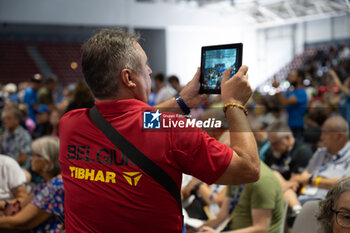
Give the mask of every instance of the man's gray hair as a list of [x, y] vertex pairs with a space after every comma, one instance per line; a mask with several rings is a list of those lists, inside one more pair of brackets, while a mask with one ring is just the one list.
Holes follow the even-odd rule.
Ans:
[[320, 201], [320, 210], [316, 217], [318, 217], [317, 218], [321, 225], [322, 233], [332, 233], [333, 231], [333, 223], [336, 216], [335, 215], [334, 211], [338, 203], [341, 194], [345, 192], [350, 191], [350, 177], [342, 180], [337, 183], [329, 190], [325, 199], [325, 200]]
[[32, 144], [32, 148], [34, 153], [38, 153], [40, 155], [46, 160], [50, 162], [50, 166], [46, 172], [47, 172], [52, 175], [55, 176], [61, 173], [61, 169], [60, 164], [58, 160], [59, 154], [59, 139], [58, 137], [50, 136], [45, 136], [35, 140]]
[[14, 107], [10, 107], [5, 110], [2, 113], [2, 117], [1, 115], [2, 119], [6, 113], [11, 112], [12, 112], [15, 118], [20, 122], [23, 116], [22, 115], [21, 111], [15, 106]]
[[86, 82], [95, 97], [101, 99], [106, 98], [115, 97], [117, 92], [121, 72], [124, 68], [128, 68], [136, 72], [140, 72], [141, 68], [140, 51], [135, 47], [135, 43], [139, 38], [139, 36], [127, 33], [121, 30], [113, 29], [103, 29], [91, 37], [82, 47], [82, 68]]
[[289, 135], [293, 136], [292, 132], [290, 128], [285, 122], [281, 121], [277, 121], [269, 125], [267, 129], [268, 133], [276, 133], [279, 138], [283, 137], [287, 135]]
[[347, 140], [349, 137], [349, 128], [348, 123], [342, 116], [338, 115], [337, 116], [333, 116], [327, 119], [325, 123], [328, 123], [330, 127], [329, 128], [330, 131], [333, 132], [340, 132], [344, 133], [344, 134]]

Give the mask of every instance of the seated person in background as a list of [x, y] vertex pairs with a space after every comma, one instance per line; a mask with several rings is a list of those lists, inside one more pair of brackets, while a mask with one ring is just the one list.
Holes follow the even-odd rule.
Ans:
[[260, 159], [263, 161], [265, 161], [266, 153], [269, 151], [270, 147], [270, 143], [268, 140], [268, 135], [266, 129], [266, 128], [262, 122], [258, 119], [250, 120], [253, 133], [258, 146], [258, 150]]
[[56, 137], [46, 136], [34, 141], [32, 145], [33, 151], [31, 166], [34, 171], [40, 174], [43, 178], [42, 182], [34, 189], [34, 193], [29, 196], [28, 202], [20, 212], [13, 216], [0, 217], [0, 232], [3, 232], [2, 229], [24, 230], [31, 230], [31, 232], [61, 232], [63, 225], [63, 219], [64, 213], [63, 208], [64, 198], [63, 183], [60, 175], [61, 169], [58, 161], [59, 151], [59, 139]]
[[331, 188], [327, 194], [326, 199], [320, 202], [320, 211], [316, 216], [321, 226], [321, 233], [345, 233], [349, 232], [350, 222], [350, 177], [342, 180], [337, 183]]
[[328, 117], [327, 110], [327, 106], [326, 108], [325, 104], [320, 101], [314, 101], [309, 104], [308, 113], [305, 119], [304, 143], [309, 146], [312, 150], [314, 153], [320, 146], [321, 142], [320, 144], [321, 132], [322, 134], [321, 128], [323, 124]]
[[[183, 200], [189, 199], [192, 194], [199, 197], [203, 202], [204, 205], [209, 207], [209, 209], [198, 210], [198, 214], [204, 213], [206, 218], [202, 219], [205, 220], [217, 214], [221, 205], [222, 205], [226, 192], [226, 185], [219, 185], [215, 184], [211, 185], [205, 184], [193, 176], [190, 181], [181, 191]], [[197, 207], [203, 207], [202, 205]], [[186, 207], [185, 208], [187, 211]]]
[[168, 82], [171, 86], [171, 87], [177, 91], [177, 94], [179, 94], [182, 88], [180, 84], [179, 78], [177, 76], [173, 75], [168, 78]]
[[19, 104], [18, 106], [18, 110], [20, 111], [22, 116], [22, 120], [21, 125], [25, 127], [28, 131], [30, 135], [32, 134], [35, 128], [36, 124], [32, 119], [28, 117], [28, 112], [27, 105], [25, 104]]
[[311, 149], [305, 145], [295, 140], [293, 135], [289, 127], [285, 123], [281, 122], [276, 122], [271, 124], [268, 128], [268, 140], [269, 140], [271, 149], [266, 155], [265, 163], [272, 169], [277, 177], [280, 181], [282, 188], [284, 192], [291, 187], [294, 183], [291, 182], [290, 179], [293, 175], [301, 173], [307, 165], [312, 155]]
[[47, 105], [50, 110], [51, 111], [54, 107], [55, 104], [54, 93], [57, 90], [58, 86], [58, 79], [56, 75], [54, 74], [50, 74], [49, 76], [48, 74], [44, 80], [44, 86], [38, 90], [38, 103]]
[[177, 91], [173, 88], [172, 87], [167, 85], [166, 82], [164, 75], [161, 73], [159, 73], [154, 76], [154, 83], [157, 90], [157, 93], [154, 104], [156, 105], [161, 103], [173, 97], [177, 94]]
[[290, 129], [284, 122], [279, 121], [271, 124], [267, 129], [268, 133], [268, 139], [270, 143], [271, 150], [268, 154], [267, 152], [265, 162], [272, 170], [274, 170], [281, 182], [283, 190], [285, 189], [284, 185], [284, 181], [289, 180], [292, 174], [297, 174], [302, 172], [307, 165], [312, 155], [310, 148], [300, 142], [296, 141]]
[[[184, 201], [189, 200], [194, 199], [190, 197], [192, 194], [198, 198], [203, 200], [203, 204], [209, 206], [209, 211], [201, 210], [195, 210], [198, 212], [198, 216], [206, 215], [204, 217], [200, 217], [199, 219], [206, 220], [212, 216], [216, 215], [221, 205], [225, 195], [226, 191], [225, 185], [208, 185], [202, 182], [196, 178], [192, 177], [191, 181], [181, 190]], [[224, 114], [221, 109], [216, 108], [212, 108], [204, 111], [200, 116], [200, 120], [205, 121], [209, 119], [221, 120], [222, 124], [221, 128], [201, 128], [208, 133], [208, 135], [214, 138], [220, 142], [230, 147], [230, 136], [226, 134], [227, 142], [221, 139], [220, 141], [221, 137], [227, 129], [228, 125], [226, 120]], [[190, 210], [186, 206], [185, 208], [187, 211], [193, 211], [193, 204]], [[188, 201], [184, 203], [184, 205], [189, 204]], [[202, 206], [198, 206], [199, 208], [204, 207]], [[188, 213], [190, 216], [191, 218], [191, 213]]]
[[[285, 197], [289, 204], [291, 206], [295, 208], [295, 206], [300, 206], [305, 202], [309, 200], [324, 199], [327, 193], [328, 189], [342, 178], [350, 175], [350, 149], [348, 125], [344, 118], [340, 116], [336, 116], [327, 119], [323, 125], [321, 139], [324, 147], [317, 150], [308, 164], [304, 172], [299, 175], [294, 175], [291, 179], [296, 185], [290, 187], [285, 193]], [[300, 191], [299, 199], [296, 192], [298, 187], [305, 185]]]
[[50, 124], [49, 120], [50, 114], [48, 106], [44, 104], [39, 104], [35, 112], [36, 112], [36, 117], [37, 123], [33, 133], [32, 134], [32, 138], [35, 139], [39, 138], [43, 136], [51, 134], [50, 133]]
[[12, 158], [8, 156], [0, 154], [0, 211], [4, 210], [8, 203], [14, 203], [17, 199], [21, 204], [26, 199], [27, 195], [25, 184], [26, 178], [24, 173], [17, 162]]
[[59, 136], [58, 133], [59, 121], [61, 117], [61, 113], [60, 112], [57, 108], [53, 108], [50, 115], [49, 123], [50, 123], [49, 127], [49, 131], [51, 136]]
[[75, 87], [71, 94], [71, 96], [69, 99], [69, 103], [65, 111], [66, 112], [68, 112], [72, 110], [83, 108], [89, 108], [93, 106], [94, 106], [94, 100], [92, 95], [86, 83], [82, 80], [75, 84]]
[[204, 225], [200, 228], [200, 232], [217, 232], [212, 228], [216, 228], [228, 218], [232, 221], [228, 224], [229, 232], [263, 232], [276, 233], [280, 232], [280, 228], [283, 220], [284, 205], [283, 194], [279, 181], [269, 167], [262, 162], [260, 162], [260, 179], [256, 182], [238, 186], [228, 186], [227, 193], [219, 212], [216, 216], [204, 223]]
[[21, 117], [22, 117], [20, 111], [15, 107], [11, 107], [6, 109], [2, 113], [2, 118], [5, 130], [1, 138], [1, 143], [0, 150], [1, 148], [1, 153], [9, 156], [15, 159], [19, 163], [22, 168], [28, 168], [29, 166], [28, 154], [30, 154], [31, 150], [31, 137], [27, 131], [20, 125]]

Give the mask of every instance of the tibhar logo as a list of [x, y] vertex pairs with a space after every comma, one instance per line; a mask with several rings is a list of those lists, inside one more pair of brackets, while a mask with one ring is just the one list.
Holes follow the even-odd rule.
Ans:
[[142, 176], [141, 172], [123, 172], [123, 176], [126, 180], [131, 186], [135, 186], [137, 185], [139, 181]]
[[146, 129], [160, 129], [161, 127], [161, 112], [160, 114], [158, 109], [156, 112], [144, 112], [143, 115], [143, 128]]

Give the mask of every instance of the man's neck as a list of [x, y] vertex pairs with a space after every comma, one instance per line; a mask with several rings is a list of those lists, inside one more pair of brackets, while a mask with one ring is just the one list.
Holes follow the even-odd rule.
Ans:
[[108, 102], [112, 102], [117, 101], [122, 99], [116, 98], [105, 98], [103, 99], [95, 98], [95, 101], [99, 103]]
[[121, 91], [118, 92], [120, 93], [116, 96], [103, 98], [95, 98], [95, 101], [99, 103], [107, 102], [111, 102], [127, 99], [133, 99], [133, 97], [130, 93]]
[[133, 99], [137, 99], [137, 98], [131, 90], [127, 89], [127, 90], [120, 88], [119, 88], [116, 96], [103, 98], [95, 98], [95, 101], [98, 103], [108, 102], [112, 102], [122, 100]]

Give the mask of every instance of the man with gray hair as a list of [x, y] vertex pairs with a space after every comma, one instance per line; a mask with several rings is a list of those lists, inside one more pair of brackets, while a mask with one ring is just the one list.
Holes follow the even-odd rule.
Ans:
[[271, 124], [267, 129], [268, 133], [268, 139], [270, 143], [271, 152], [266, 154], [266, 158], [265, 160], [266, 164], [279, 173], [284, 179], [289, 180], [292, 174], [297, 174], [303, 171], [312, 155], [310, 148], [300, 142], [296, 141], [291, 130], [286, 123], [279, 121]]
[[1, 138], [0, 145], [0, 149], [1, 153], [9, 156], [13, 158], [18, 162], [21, 167], [28, 169], [29, 167], [29, 155], [31, 151], [31, 137], [27, 131], [20, 125], [21, 117], [21, 112], [15, 107], [10, 107], [3, 110], [2, 115], [1, 115], [5, 130]]
[[[274, 170], [275, 174], [279, 179], [282, 186], [283, 191], [287, 190], [294, 185], [290, 180], [294, 175], [299, 174], [303, 172], [309, 161], [312, 156], [312, 152], [310, 148], [295, 139], [291, 130], [285, 122], [279, 121], [272, 124], [268, 127], [268, 139], [270, 143], [271, 150], [268, 154], [267, 152], [265, 161], [267, 165], [271, 167], [272, 170]], [[301, 207], [300, 205], [291, 210], [297, 213], [300, 211]]]
[[[247, 77], [247, 66], [242, 66], [233, 78], [229, 79], [232, 69], [225, 70], [221, 87], [223, 102], [226, 106], [225, 111], [231, 133], [231, 148], [210, 137], [198, 127], [192, 126], [185, 128], [183, 123], [187, 120], [175, 113], [189, 113], [189, 108], [199, 106], [207, 98], [199, 93], [200, 85], [199, 80], [200, 72], [199, 68], [192, 80], [186, 85], [177, 98], [172, 98], [153, 108], [146, 104], [150, 96], [152, 71], [148, 64], [148, 57], [138, 42], [136, 36], [118, 30], [104, 29], [90, 38], [82, 47], [82, 69], [87, 83], [94, 96], [97, 109], [110, 124], [117, 131], [146, 157], [165, 172], [161, 178], [169, 176], [167, 184], [173, 181], [175, 189], [181, 187], [182, 173], [192, 175], [206, 183], [235, 184], [254, 182], [259, 178], [259, 159], [255, 141], [243, 108], [252, 93]], [[114, 146], [94, 124], [89, 117], [89, 109], [78, 109], [67, 113], [60, 119], [59, 134], [61, 139], [59, 160], [61, 164], [65, 195], [65, 222], [66, 232], [152, 232], [157, 233], [167, 232], [180, 233], [183, 229], [181, 209], [176, 199], [152, 177], [128, 158], [129, 154]], [[174, 122], [170, 127], [164, 127], [162, 119]], [[173, 113], [159, 112], [163, 108], [172, 109]]]
[[[319, 148], [313, 155], [306, 168], [301, 174], [293, 176], [291, 179], [296, 185], [285, 191], [285, 198], [291, 206], [301, 205], [307, 201], [312, 200], [324, 199], [329, 188], [331, 187], [341, 179], [350, 175], [350, 148], [348, 124], [344, 118], [340, 116], [327, 118], [322, 127], [322, 131], [321, 140], [324, 147]], [[300, 192], [300, 196], [297, 197], [297, 187], [301, 187]]]

